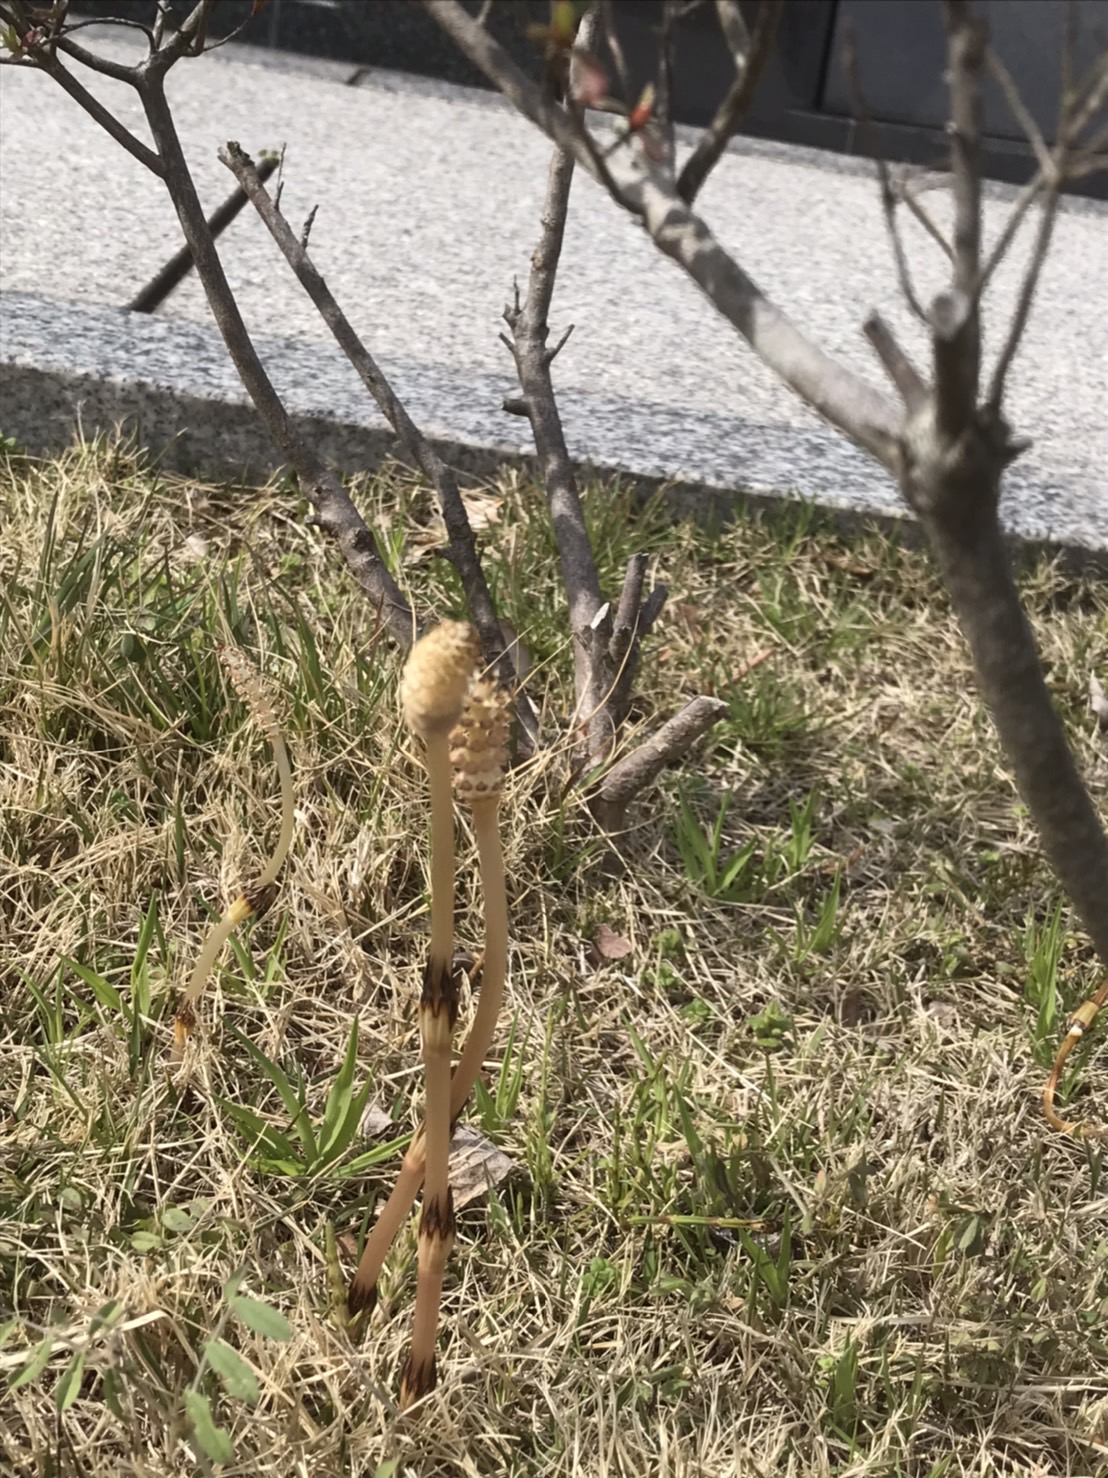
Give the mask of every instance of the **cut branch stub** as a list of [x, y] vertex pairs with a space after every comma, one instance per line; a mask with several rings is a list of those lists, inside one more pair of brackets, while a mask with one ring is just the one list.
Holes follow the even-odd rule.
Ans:
[[964, 292], [954, 289], [936, 296], [930, 305], [929, 318], [932, 334], [935, 380], [935, 413], [937, 426], [943, 435], [953, 441], [961, 437], [975, 417], [978, 376], [977, 346], [978, 330], [975, 305]]
[[601, 782], [592, 806], [593, 814], [601, 825], [611, 833], [623, 827], [627, 807], [634, 798], [658, 776], [664, 767], [684, 757], [693, 744], [729, 711], [727, 703], [714, 697], [700, 696], [692, 700], [647, 739], [615, 763]]

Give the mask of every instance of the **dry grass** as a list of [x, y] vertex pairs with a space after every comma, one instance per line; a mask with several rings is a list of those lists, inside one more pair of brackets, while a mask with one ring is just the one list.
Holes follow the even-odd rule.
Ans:
[[[876, 533], [843, 540], [797, 512], [708, 534], [647, 511], [633, 531], [619, 490], [592, 493], [589, 507], [609, 578], [637, 542], [654, 551], [672, 603], [646, 660], [642, 723], [706, 684], [732, 705], [709, 751], [640, 806], [624, 875], [605, 873], [578, 798], [562, 801], [563, 753], [512, 775], [505, 810], [514, 935], [507, 1005], [473, 1121], [514, 1160], [516, 1174], [463, 1211], [445, 1293], [440, 1384], [425, 1420], [398, 1419], [393, 1398], [413, 1292], [414, 1230], [402, 1237], [369, 1332], [353, 1345], [334, 1304], [324, 1250], [330, 1222], [348, 1275], [421, 1101], [416, 1007], [427, 914], [423, 777], [395, 710], [396, 659], [286, 488], [212, 489], [158, 475], [118, 448], [83, 448], [49, 465], [9, 456], [0, 467], [0, 1364], [0, 1468], [23, 1474], [463, 1475], [888, 1475], [1095, 1474], [1108, 1456], [1108, 1205], [1101, 1147], [1047, 1136], [1036, 1100], [1066, 1010], [1095, 984], [1095, 961], [1069, 925], [974, 693], [963, 648], [924, 559]], [[267, 852], [277, 821], [270, 752], [221, 678], [214, 642], [225, 635], [250, 650], [279, 694], [296, 773], [298, 832], [279, 901], [214, 971], [194, 1075], [186, 1092], [167, 1069], [173, 1004], [209, 922]], [[549, 535], [533, 490], [510, 484], [487, 538], [495, 588], [535, 661], [534, 690], [558, 713], [570, 674]], [[1058, 700], [1103, 807], [1108, 764], [1083, 706], [1090, 668], [1108, 666], [1108, 594], [1040, 564], [1024, 580]], [[360, 490], [413, 594], [442, 616], [460, 613], [423, 490], [397, 471]], [[358, 1021], [352, 1088], [334, 1111], [374, 1107], [395, 1121], [395, 1137], [355, 1136], [330, 1157], [319, 1127]], [[1084, 1113], [1108, 1112], [1108, 1065], [1094, 1034], [1065, 1087]], [[471, 846], [463, 842], [459, 936], [480, 940]], [[604, 922], [633, 945], [625, 958], [592, 964], [589, 945]], [[732, 675], [769, 643], [776, 654], [738, 685]]]

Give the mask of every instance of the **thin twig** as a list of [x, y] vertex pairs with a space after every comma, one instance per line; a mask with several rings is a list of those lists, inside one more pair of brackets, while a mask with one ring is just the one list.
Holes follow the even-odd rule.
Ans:
[[148, 65], [151, 69], [163, 75], [179, 60], [187, 54], [198, 55], [202, 49], [211, 13], [214, 6], [214, 0], [198, 0], [197, 4], [178, 28], [150, 59]]
[[1015, 309], [991, 379], [986, 404], [994, 415], [999, 413], [1003, 400], [1005, 381], [1024, 333], [1043, 266], [1049, 249], [1060, 201], [1060, 191], [1057, 184], [1047, 191], [1032, 251], [1024, 275]]
[[90, 51], [78, 43], [71, 40], [68, 34], [62, 34], [53, 39], [57, 49], [89, 69], [101, 75], [136, 86], [136, 67], [108, 59]]
[[[538, 243], [532, 255], [526, 298], [521, 307], [517, 285], [514, 304], [504, 312], [512, 339], [505, 338], [514, 357], [521, 390], [521, 403], [531, 424], [540, 474], [551, 513], [574, 640], [576, 712], [594, 715], [589, 727], [590, 753], [609, 743], [615, 724], [599, 696], [610, 682], [607, 668], [597, 671], [590, 654], [589, 629], [602, 600], [594, 555], [553, 387], [551, 364], [564, 339], [552, 350], [548, 349], [549, 318], [563, 241], [574, 167], [573, 156], [556, 147], [550, 162]], [[577, 34], [580, 45], [593, 46], [596, 16], [586, 15]]]
[[[190, 248], [185, 244], [169, 259], [127, 305], [129, 312], [154, 313], [190, 272], [194, 265]], [[208, 227], [213, 239], [217, 239], [236, 217], [249, 198], [237, 184], [231, 195], [208, 217]], [[259, 167], [259, 178], [267, 179], [277, 166], [277, 156], [268, 155], [263, 158]]]
[[863, 331], [903, 400], [910, 415], [916, 414], [925, 405], [928, 395], [927, 388], [922, 378], [882, 317], [876, 312], [872, 312], [867, 318], [863, 326]]
[[675, 164], [676, 152], [675, 124], [673, 107], [674, 85], [674, 64], [676, 40], [676, 26], [682, 10], [681, 0], [664, 0], [660, 41], [659, 45], [655, 102], [652, 114], [652, 120], [662, 146], [662, 162], [667, 172], [672, 173]]
[[[307, 252], [261, 182], [254, 164], [237, 143], [228, 142], [218, 156], [235, 176], [336, 341], [381, 410], [408, 455], [434, 486], [447, 530], [452, 558], [460, 577], [475, 625], [479, 632], [486, 661], [496, 664], [507, 685], [515, 679], [497, 615], [481, 566], [476, 542], [454, 475], [440, 459], [345, 316]], [[520, 704], [531, 727], [535, 722], [528, 703]]]
[[[631, 81], [615, 19], [615, 8], [611, 0], [601, 0], [600, 9], [603, 22], [605, 39], [612, 57], [624, 102], [630, 108], [633, 102]], [[579, 32], [578, 44], [586, 48], [591, 47], [593, 41], [585, 39], [585, 35]], [[594, 33], [590, 29], [589, 36]]]
[[745, 69], [751, 50], [751, 37], [740, 7], [736, 0], [715, 0], [715, 8], [720, 27], [732, 56], [737, 71]]
[[992, 47], [986, 50], [986, 66], [1001, 89], [1015, 120], [1019, 123], [1034, 151], [1044, 177], [1049, 186], [1056, 172], [1056, 164], [1037, 124], [1026, 106], [1010, 73]]
[[152, 36], [152, 49], [156, 50], [160, 48], [164, 39], [166, 27], [170, 14], [168, 6], [168, 0], [157, 0], [157, 7]]
[[736, 55], [736, 76], [710, 123], [682, 168], [677, 184], [677, 194], [688, 204], [692, 204], [727, 145], [742, 124], [771, 53], [778, 23], [784, 7], [784, 0], [760, 0], [754, 31], [742, 60]]
[[416, 635], [416, 619], [383, 561], [374, 535], [360, 515], [338, 477], [301, 437], [266, 373], [244, 323], [218, 255], [177, 132], [165, 93], [162, 71], [143, 69], [139, 89], [147, 120], [164, 165], [166, 185], [215, 320], [240, 377], [268, 431], [297, 474], [304, 493], [316, 507], [318, 524], [335, 540], [353, 576], [372, 601], [396, 642], [405, 649]]
[[[993, 415], [998, 415], [1003, 401], [1005, 380], [1024, 333], [1041, 273], [1049, 248], [1060, 202], [1061, 187], [1067, 175], [1071, 147], [1108, 96], [1108, 56], [1089, 73], [1095, 80], [1072, 115], [1063, 114], [1056, 148], [1048, 152], [1039, 134], [1039, 141], [1045, 154], [1045, 163], [1041, 164], [1037, 178], [1046, 194], [1035, 240], [1024, 274], [1017, 303], [992, 376], [986, 402]], [[1012, 107], [1023, 105], [1009, 77], [1012, 90]]]
[[937, 244], [949, 260], [953, 260], [953, 249], [948, 239], [919, 200], [917, 195], [911, 188], [911, 180], [906, 177], [893, 181], [893, 188], [898, 200], [902, 202], [918, 222]]
[[772, 303], [715, 238], [705, 222], [680, 199], [673, 184], [646, 164], [634, 181], [625, 185], [610, 182], [597, 158], [596, 144], [527, 77], [487, 32], [478, 27], [457, 0], [422, 0], [425, 9], [514, 107], [606, 186], [619, 205], [641, 221], [660, 250], [678, 264], [769, 367], [805, 401], [888, 468], [897, 467], [901, 412], [889, 397], [824, 352]]
[[954, 245], [954, 286], [968, 297], [972, 294], [978, 276], [981, 226], [981, 93], [980, 76], [985, 57], [987, 32], [984, 22], [970, 14], [965, 0], [941, 0], [948, 36], [948, 75], [951, 116], [947, 131], [951, 141], [951, 159], [955, 210]]
[[[64, 91], [85, 110], [87, 114], [133, 157], [158, 178], [165, 178], [165, 169], [159, 154], [133, 135], [126, 127], [55, 58], [37, 61], [38, 68], [52, 77]], [[130, 75], [125, 79], [134, 82], [134, 77]]]
[[629, 802], [654, 780], [664, 767], [683, 757], [692, 745], [728, 711], [727, 702], [713, 697], [701, 696], [693, 699], [646, 740], [612, 766], [600, 786], [599, 799], [606, 807], [624, 810]]
[[975, 293], [979, 302], [993, 273], [1006, 254], [1013, 239], [1028, 210], [1041, 193], [1045, 183], [1043, 176], [1037, 173], [1022, 189], [1007, 217], [1004, 227], [979, 275]]
[[142, 22], [132, 18], [117, 16], [97, 16], [74, 22], [66, 21], [59, 35], [70, 36], [80, 30], [90, 27], [118, 27], [136, 29], [144, 33], [149, 41], [151, 49], [154, 49], [155, 41], [153, 29]]
[[866, 103], [859, 74], [855, 27], [851, 23], [846, 30], [843, 49], [844, 67], [853, 110], [867, 140], [877, 168], [884, 219], [892, 248], [901, 292], [918, 321], [926, 323], [926, 313], [915, 292], [905, 249], [896, 218], [896, 198], [881, 142], [880, 131], [874, 121]]

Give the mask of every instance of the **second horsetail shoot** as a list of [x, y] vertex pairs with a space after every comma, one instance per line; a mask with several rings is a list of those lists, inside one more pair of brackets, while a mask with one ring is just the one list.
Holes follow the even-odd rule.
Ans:
[[269, 741], [278, 773], [280, 787], [281, 819], [279, 835], [270, 859], [254, 883], [240, 894], [209, 932], [177, 1007], [174, 1022], [174, 1057], [179, 1060], [196, 1025], [198, 1004], [222, 948], [236, 927], [251, 917], [263, 913], [272, 901], [278, 878], [292, 843], [295, 822], [293, 784], [289, 755], [272, 700], [259, 674], [239, 647], [220, 646], [219, 655], [234, 689]]

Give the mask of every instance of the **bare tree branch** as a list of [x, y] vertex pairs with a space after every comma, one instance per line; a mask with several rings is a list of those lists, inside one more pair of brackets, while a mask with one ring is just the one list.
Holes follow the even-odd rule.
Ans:
[[[1055, 148], [1049, 152], [1014, 85], [1000, 63], [995, 64], [1006, 78], [1012, 92], [1009, 101], [1015, 114], [1037, 138], [1036, 152], [1043, 158], [1035, 182], [1046, 192], [1035, 240], [1022, 281], [1017, 304], [992, 376], [986, 402], [989, 413], [998, 416], [1002, 404], [1006, 377], [1024, 334], [1040, 276], [1049, 249], [1060, 201], [1061, 186], [1070, 173], [1071, 147], [1108, 97], [1108, 56], [1090, 70], [1092, 84], [1084, 90], [1084, 99], [1072, 114], [1064, 110], [1059, 126], [1059, 135]], [[992, 258], [987, 271], [982, 274], [982, 289], [992, 265]], [[999, 242], [993, 256], [997, 261], [1002, 248]]]
[[170, 34], [148, 61], [147, 66], [151, 71], [164, 75], [178, 60], [187, 55], [199, 55], [203, 49], [210, 17], [216, 0], [197, 0], [197, 3], [178, 29]]
[[[1049, 857], [1103, 960], [1108, 961], [1108, 840], [1079, 773], [1045, 683], [1033, 638], [1007, 561], [998, 516], [1001, 475], [1020, 448], [1000, 413], [1004, 374], [1022, 334], [1038, 274], [1049, 241], [1063, 169], [1057, 150], [1024, 200], [1047, 187], [1048, 202], [987, 404], [977, 407], [981, 335], [977, 316], [982, 285], [999, 254], [980, 272], [980, 75], [985, 29], [960, 0], [944, 0], [948, 33], [956, 220], [952, 286], [931, 304], [935, 376], [934, 395], [921, 401], [915, 388], [903, 439], [901, 487], [905, 497], [920, 517], [972, 655], [978, 685]], [[1064, 151], [1071, 135], [1063, 126], [1058, 148]]]
[[918, 372], [884, 320], [878, 313], [872, 312], [867, 318], [863, 326], [863, 331], [904, 401], [909, 414], [915, 414], [922, 410], [928, 399], [927, 387]]
[[[1058, 142], [1052, 154], [1049, 170], [1040, 168], [1021, 191], [978, 279], [977, 294], [979, 300], [993, 272], [1005, 255], [1028, 209], [1045, 189], [1056, 172], [1060, 171], [1064, 179], [1074, 177], [1073, 158], [1080, 136], [1102, 107], [1108, 94], [1108, 56], [1104, 56], [1090, 69], [1075, 92], [1072, 112], [1064, 111], [1059, 121]], [[1103, 135], [1098, 134], [1086, 144], [1095, 150], [1101, 146]], [[1059, 157], [1059, 151], [1064, 151], [1064, 163]]]
[[521, 308], [517, 289], [515, 304], [505, 310], [522, 397], [535, 443], [540, 476], [549, 502], [574, 641], [576, 708], [579, 721], [590, 714], [593, 728], [607, 727], [607, 733], [594, 739], [597, 746], [610, 742], [611, 728], [607, 723], [602, 691], [596, 691], [594, 676], [603, 684], [606, 674], [594, 674], [587, 634], [602, 600], [597, 572], [573, 469], [556, 404], [547, 347], [549, 313], [563, 238], [574, 160], [556, 148], [551, 159], [539, 241], [533, 254], [526, 300]]
[[[1007, 566], [998, 518], [1000, 476], [1019, 448], [999, 415], [977, 405], [980, 365], [978, 302], [981, 218], [980, 135], [980, 76], [984, 61], [985, 29], [962, 0], [944, 0], [948, 42], [955, 219], [952, 285], [930, 308], [935, 371], [934, 395], [879, 323], [870, 325], [870, 338], [912, 410], [906, 420], [866, 383], [844, 373], [771, 305], [645, 160], [611, 192], [622, 206], [641, 219], [657, 246], [680, 263], [781, 379], [897, 474], [928, 535], [973, 655], [978, 682], [1049, 855], [1103, 958], [1108, 962], [1108, 842], [1077, 770], [1041, 675], [1035, 646]], [[554, 111], [487, 36], [478, 37], [456, 0], [423, 0], [428, 10], [510, 101], [599, 179], [588, 136]], [[600, 792], [601, 803], [624, 800], [636, 785], [623, 779], [629, 773], [652, 778], [660, 766], [656, 752], [614, 766]], [[611, 618], [602, 607], [596, 624]]]
[[[496, 665], [506, 686], [515, 687], [515, 673], [505, 647], [502, 630], [480, 563], [476, 542], [454, 474], [446, 467], [412, 419], [385, 376], [346, 318], [307, 252], [265, 188], [252, 161], [236, 142], [229, 142], [219, 152], [219, 159], [231, 170], [340, 347], [401, 442], [406, 453], [434, 486], [447, 530], [451, 559], [457, 568], [473, 621], [479, 632], [486, 662]], [[523, 706], [534, 726], [529, 703]]]
[[662, 23], [658, 55], [656, 94], [652, 117], [655, 129], [661, 142], [662, 157], [660, 161], [667, 172], [673, 173], [676, 157], [676, 138], [673, 106], [674, 90], [674, 62], [678, 22], [683, 10], [682, 0], [663, 0]]
[[166, 184], [214, 318], [241, 379], [270, 434], [297, 473], [302, 488], [316, 508], [318, 524], [335, 540], [357, 582], [372, 600], [388, 630], [401, 647], [409, 646], [415, 635], [415, 617], [385, 565], [373, 535], [357, 511], [338, 477], [296, 432], [257, 355], [220, 262], [176, 130], [164, 90], [163, 70], [142, 70], [139, 91], [148, 122], [166, 170]]
[[980, 369], [980, 324], [975, 292], [979, 269], [981, 225], [981, 78], [987, 43], [986, 23], [970, 13], [966, 0], [941, 0], [948, 39], [947, 75], [950, 94], [950, 135], [955, 217], [953, 235], [954, 295], [945, 295], [944, 306], [932, 305], [931, 321], [936, 338], [936, 389], [946, 430], [954, 436], [958, 420], [964, 430], [975, 412]]
[[[517, 284], [514, 304], [504, 311], [512, 339], [501, 336], [513, 354], [522, 393], [517, 406], [528, 414], [551, 515], [569, 610], [575, 662], [575, 724], [584, 732], [586, 752], [593, 761], [606, 757], [627, 710], [638, 654], [638, 635], [646, 629], [638, 614], [646, 563], [645, 556], [631, 560], [621, 599], [619, 640], [615, 642], [610, 605], [603, 602], [593, 552], [553, 388], [551, 365], [569, 333], [552, 349], [548, 347], [550, 311], [562, 247], [574, 166], [574, 158], [555, 146], [550, 163], [538, 244], [533, 252], [527, 294], [521, 307]], [[593, 46], [596, 16], [585, 17], [577, 34], [580, 46]]]
[[[897, 467], [900, 413], [888, 398], [819, 349], [762, 292], [713, 237], [705, 223], [677, 195], [674, 186], [643, 164], [633, 183], [617, 186], [612, 198], [642, 220], [659, 249], [679, 263], [723, 316], [735, 326], [763, 361], [816, 410], [890, 469]], [[422, 0], [427, 10], [473, 63], [478, 66], [519, 110], [596, 178], [602, 178], [584, 132], [541, 93], [488, 34], [476, 26], [457, 0]]]
[[57, 49], [90, 70], [112, 79], [135, 85], [136, 66], [118, 62], [95, 53], [75, 42], [65, 33], [53, 38]]
[[948, 259], [953, 260], [953, 249], [945, 234], [941, 231], [912, 188], [912, 180], [906, 173], [899, 179], [893, 181], [892, 186], [896, 199], [903, 203], [940, 248]]
[[[1045, 851], [1082, 920], [1102, 961], [1108, 962], [1108, 841], [1079, 773], [1044, 680], [1033, 636], [1020, 602], [995, 514], [999, 491], [996, 476], [976, 454], [959, 462], [947, 455], [942, 472], [942, 488], [931, 482], [932, 508], [915, 498], [958, 620], [971, 648], [979, 690], [989, 709], [1023, 797], [1037, 825]], [[932, 468], [924, 479], [933, 478], [939, 468]]]
[[926, 313], [915, 292], [908, 263], [896, 218], [896, 198], [892, 185], [889, 168], [882, 148], [880, 134], [866, 103], [859, 76], [855, 28], [851, 23], [846, 30], [843, 52], [844, 66], [853, 110], [868, 141], [871, 154], [875, 161], [879, 179], [881, 200], [887, 231], [892, 248], [901, 291], [910, 309], [919, 321], [927, 323]]
[[[736, 66], [736, 76], [707, 129], [701, 136], [692, 154], [683, 166], [677, 185], [677, 192], [681, 199], [691, 205], [732, 137], [742, 124], [771, 53], [779, 20], [784, 7], [784, 0], [760, 0], [754, 31], [743, 51], [732, 50]], [[746, 29], [737, 5], [729, 6], [725, 0], [717, 0], [717, 12], [732, 12], [725, 30], [729, 43]], [[739, 17], [739, 25], [734, 24], [734, 15]]]
[[732, 56], [737, 72], [741, 72], [745, 69], [751, 50], [751, 37], [738, 0], [715, 0], [715, 7], [721, 30]]
[[700, 696], [689, 702], [645, 741], [614, 764], [601, 783], [598, 796], [601, 806], [621, 820], [629, 802], [655, 779], [664, 767], [680, 759], [728, 710], [727, 703], [717, 698]]
[[[158, 178], [165, 179], [165, 171], [160, 155], [138, 139], [91, 93], [56, 59], [44, 55], [36, 60], [36, 65], [53, 78], [64, 91], [78, 103], [95, 122], [140, 163]], [[120, 79], [135, 83], [134, 69], [128, 69], [126, 77]]]
[[644, 601], [643, 595], [648, 559], [646, 554], [640, 552], [632, 555], [628, 562], [608, 641], [605, 666], [612, 675], [608, 706], [622, 723], [630, 707], [634, 682], [639, 668], [642, 643], [654, 625], [668, 597], [668, 588], [663, 584], [656, 584]]
[[1022, 189], [1007, 217], [1005, 224], [987, 260], [980, 271], [975, 292], [976, 298], [980, 300], [994, 271], [1006, 254], [1027, 211], [1042, 192], [1045, 182], [1043, 176], [1037, 173]]
[[1015, 119], [1023, 130], [1035, 153], [1039, 168], [1048, 184], [1052, 182], [1056, 171], [1055, 162], [1049, 151], [1040, 129], [1025, 104], [1011, 75], [999, 57], [990, 47], [986, 52], [985, 60], [987, 68], [1000, 87]]
[[68, 38], [78, 31], [91, 27], [114, 27], [136, 29], [144, 34], [153, 50], [155, 43], [154, 31], [144, 23], [134, 18], [115, 16], [94, 16], [83, 20], [72, 22], [65, 20], [64, 31], [59, 33]]
[[[185, 244], [167, 261], [127, 304], [128, 311], [139, 313], [154, 313], [192, 270], [194, 265], [190, 248]], [[217, 240], [248, 202], [248, 197], [242, 187], [237, 185], [230, 196], [206, 219], [213, 240]], [[263, 157], [258, 169], [258, 176], [263, 182], [278, 168], [279, 160], [277, 155], [271, 153]]]
[[[604, 29], [604, 34], [616, 72], [623, 98], [628, 108], [633, 105], [632, 86], [630, 76], [615, 20], [615, 11], [613, 0], [600, 0], [599, 10]], [[591, 46], [592, 42], [580, 34], [581, 44], [586, 47]], [[589, 36], [593, 34], [590, 29]]]
[[1049, 250], [1058, 211], [1060, 191], [1057, 184], [1047, 190], [1031, 255], [1025, 272], [1016, 306], [990, 382], [986, 403], [990, 413], [999, 414], [1002, 405], [1006, 378], [1024, 334], [1043, 265]]
[[974, 305], [959, 289], [954, 288], [933, 298], [928, 317], [932, 332], [936, 423], [941, 436], [954, 443], [970, 428], [976, 413], [976, 395], [978, 375], [978, 361], [971, 342], [973, 335], [968, 328], [975, 311]]
[[157, 10], [153, 28], [152, 49], [159, 50], [163, 42], [166, 28], [169, 18], [168, 0], [157, 0]]

